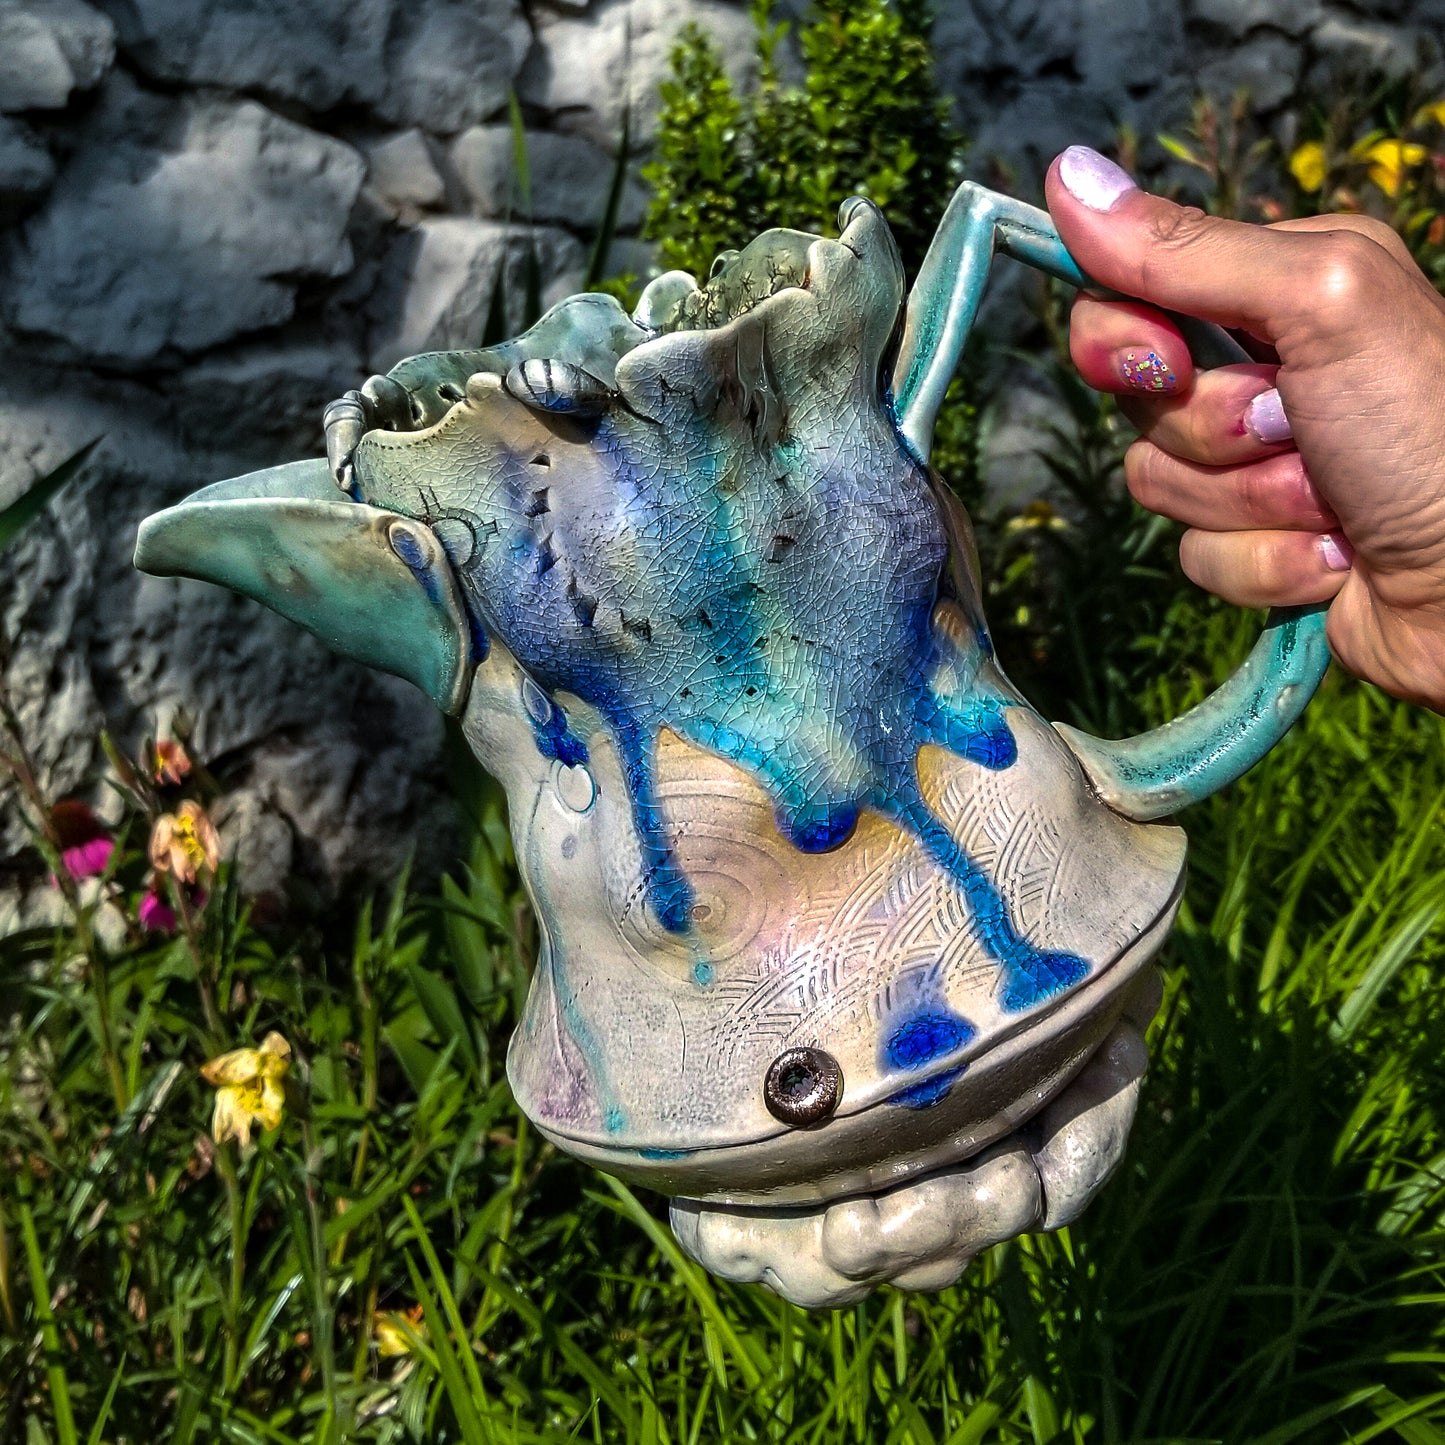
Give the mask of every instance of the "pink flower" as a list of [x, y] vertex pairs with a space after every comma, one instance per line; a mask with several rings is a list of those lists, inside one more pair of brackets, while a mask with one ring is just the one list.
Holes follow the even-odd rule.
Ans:
[[105, 827], [87, 803], [72, 799], [57, 803], [51, 811], [51, 822], [61, 849], [61, 863], [66, 873], [75, 880], [102, 875], [110, 862], [115, 846]]
[[61, 857], [62, 866], [71, 877], [78, 881], [85, 878], [99, 876], [105, 873], [115, 848], [114, 842], [110, 838], [99, 837], [63, 851]]
[[138, 911], [138, 919], [142, 928], [149, 932], [172, 934], [176, 931], [177, 919], [174, 911], [166, 900], [153, 888], [146, 892], [141, 901]]

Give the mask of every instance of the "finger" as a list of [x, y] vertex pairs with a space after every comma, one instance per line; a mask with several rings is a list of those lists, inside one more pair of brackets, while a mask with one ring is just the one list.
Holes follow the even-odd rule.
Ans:
[[1053, 162], [1045, 184], [1049, 208], [1068, 250], [1090, 278], [1119, 292], [1251, 334], [1272, 344], [1298, 328], [1316, 329], [1323, 307], [1341, 324], [1378, 294], [1379, 272], [1399, 273], [1390, 253], [1356, 230], [1336, 230], [1328, 237], [1296, 230], [1270, 228], [1218, 218], [1142, 191], [1123, 170], [1089, 148], [1072, 146]]
[[1197, 373], [1189, 392], [1177, 396], [1130, 394], [1120, 399], [1120, 407], [1142, 436], [1164, 450], [1189, 461], [1214, 466], [1233, 466], [1257, 460], [1289, 444], [1290, 434], [1274, 387], [1275, 367], [1253, 363], [1242, 363]]
[[1236, 467], [1207, 466], [1181, 459], [1142, 439], [1131, 446], [1125, 456], [1125, 476], [1130, 492], [1143, 507], [1190, 526], [1214, 532], [1247, 531], [1262, 529], [1322, 533], [1338, 527], [1338, 522], [1311, 482], [1298, 451], [1291, 450]]
[[1390, 225], [1371, 216], [1352, 213], [1334, 213], [1287, 219], [1272, 223], [1266, 229], [1282, 232], [1317, 233], [1348, 230], [1365, 237], [1383, 248], [1398, 263], [1409, 268], [1415, 268], [1414, 259], [1402, 238]]
[[1223, 533], [1190, 529], [1181, 540], [1180, 559], [1185, 574], [1198, 585], [1232, 603], [1243, 606], [1291, 606], [1323, 602], [1335, 597], [1349, 573], [1351, 552], [1339, 533], [1309, 534], [1301, 532], [1264, 530]]
[[1419, 293], [1439, 309], [1445, 309], [1445, 298], [1426, 278], [1402, 237], [1392, 226], [1371, 216], [1352, 213], [1337, 213], [1290, 219], [1274, 223], [1268, 229], [1316, 234], [1345, 231], [1351, 231], [1373, 242], [1387, 253], [1411, 279]]
[[1188, 347], [1176, 326], [1155, 309], [1135, 302], [1105, 301], [1082, 293], [1076, 297], [1071, 311], [1069, 340], [1072, 359], [1084, 380], [1097, 390], [1119, 393], [1172, 394], [1187, 391], [1195, 374]]

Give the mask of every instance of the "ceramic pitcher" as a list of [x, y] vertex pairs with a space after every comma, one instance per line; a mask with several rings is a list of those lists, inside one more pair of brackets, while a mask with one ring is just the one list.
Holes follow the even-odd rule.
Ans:
[[518, 865], [541, 926], [535, 978], [507, 1058], [517, 1103], [557, 1146], [606, 1171], [672, 1196], [672, 1225], [691, 1254], [729, 1278], [759, 1280], [805, 1305], [843, 1304], [883, 1281], [936, 1289], [999, 1238], [1072, 1220], [1121, 1155], [1145, 1061], [1141, 1032], [1157, 1001], [1150, 963], [1180, 903], [1186, 839], [1164, 816], [1236, 778], [1278, 740], [1304, 706], [1328, 662], [1319, 612], [1276, 615], [1241, 672], [1185, 718], [1137, 739], [1106, 743], [1044, 720], [1010, 684], [990, 643], [967, 516], [927, 465], [933, 422], [998, 249], [1081, 285], [1046, 215], [967, 183], [954, 198], [911, 293], [885, 218], [865, 199], [843, 205], [837, 239], [776, 230], [719, 259], [705, 282], [675, 271], [652, 281], [632, 314], [598, 293], [570, 297], [517, 339], [489, 349], [412, 357], [327, 409], [327, 456], [212, 485], [142, 524], [136, 562], [146, 571], [214, 580], [262, 601], [354, 657], [412, 680], [459, 720], [478, 758], [506, 787]]

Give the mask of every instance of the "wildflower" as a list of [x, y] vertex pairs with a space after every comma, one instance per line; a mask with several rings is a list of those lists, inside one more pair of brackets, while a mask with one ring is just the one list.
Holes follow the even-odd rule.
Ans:
[[183, 745], [174, 739], [164, 739], [154, 744], [152, 773], [155, 783], [174, 785], [179, 784], [191, 771], [191, 761]]
[[1437, 125], [1445, 126], [1445, 98], [1441, 98], [1420, 108], [1416, 113], [1412, 123], [1418, 127], [1431, 122]]
[[1005, 525], [1005, 532], [1016, 532], [1034, 530], [1046, 530], [1059, 531], [1066, 530], [1070, 524], [1046, 500], [1038, 499], [1028, 504], [1019, 515], [1012, 518]]
[[219, 840], [215, 827], [200, 805], [191, 800], [184, 800], [174, 814], [164, 814], [156, 822], [149, 844], [150, 861], [158, 873], [172, 873], [180, 881], [190, 884], [195, 882], [200, 871], [214, 872], [219, 862]]
[[1310, 141], [1300, 146], [1290, 155], [1289, 168], [1300, 187], [1307, 192], [1315, 192], [1323, 187], [1328, 171], [1328, 165], [1324, 147], [1319, 141]]
[[1382, 139], [1374, 142], [1363, 149], [1360, 157], [1368, 162], [1368, 178], [1389, 198], [1397, 197], [1403, 185], [1406, 172], [1418, 166], [1427, 159], [1429, 152], [1424, 146], [1395, 139]]
[[175, 911], [159, 891], [159, 880], [155, 879], [143, 897], [138, 909], [138, 920], [144, 931], [168, 934], [173, 934], [178, 926]]
[[278, 1127], [283, 1117], [285, 1100], [284, 1080], [289, 1070], [290, 1046], [280, 1034], [273, 1031], [266, 1036], [259, 1048], [236, 1049], [209, 1061], [201, 1069], [202, 1077], [217, 1090], [211, 1128], [212, 1136], [218, 1144], [235, 1137], [244, 1149], [250, 1142], [251, 1123], [254, 1118], [268, 1131]]
[[372, 1336], [379, 1354], [384, 1357], [410, 1355], [419, 1341], [425, 1339], [425, 1327], [422, 1317], [422, 1306], [416, 1305], [406, 1312], [390, 1311], [376, 1311], [372, 1318]]
[[76, 881], [105, 874], [116, 846], [98, 817], [87, 804], [76, 799], [59, 802], [51, 811], [51, 822], [61, 846], [61, 864], [67, 874]]

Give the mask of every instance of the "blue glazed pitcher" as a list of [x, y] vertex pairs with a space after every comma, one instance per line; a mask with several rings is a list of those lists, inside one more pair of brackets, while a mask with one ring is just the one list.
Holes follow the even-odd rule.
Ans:
[[[1164, 817], [1235, 779], [1285, 733], [1317, 685], [1328, 659], [1319, 611], [1274, 616], [1244, 667], [1207, 701], [1165, 728], [1119, 743], [1043, 720], [1010, 685], [990, 644], [968, 520], [927, 464], [934, 421], [997, 250], [1083, 285], [1045, 214], [966, 183], [954, 197], [911, 293], [884, 216], [860, 198], [842, 206], [837, 239], [774, 230], [718, 260], [705, 284], [677, 271], [652, 281], [631, 316], [602, 294], [569, 297], [518, 339], [489, 349], [415, 356], [332, 404], [325, 418], [328, 455], [210, 486], [141, 525], [137, 566], [231, 586], [313, 630], [343, 653], [412, 680], [453, 716], [508, 794], [517, 861], [541, 925], [538, 967], [507, 1061], [518, 1103], [557, 1146], [609, 1172], [669, 1193], [682, 1246], [712, 1269], [820, 1307], [854, 1300], [881, 1282], [938, 1289], [998, 1239], [1072, 1220], [1121, 1156], [1146, 1060], [1141, 1033], [1158, 1000], [1150, 961], [1180, 902], [1186, 840]], [[1200, 360], [1233, 359], [1223, 336], [1195, 328]]]

